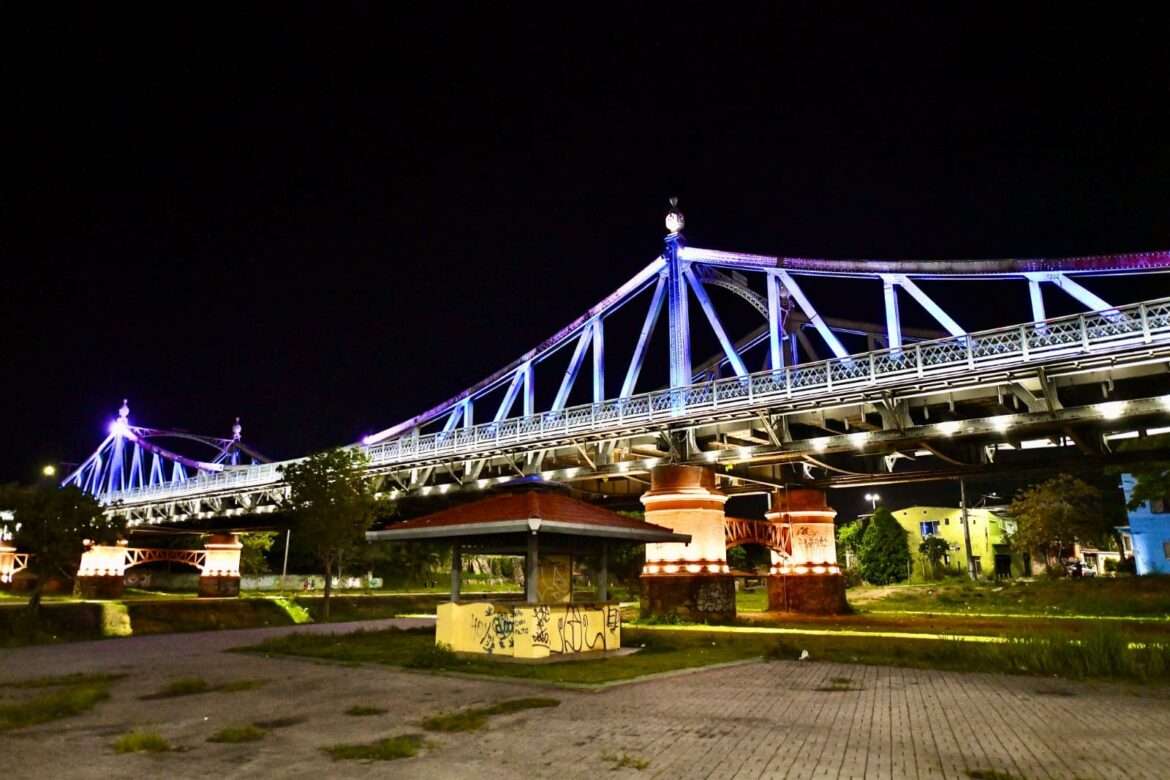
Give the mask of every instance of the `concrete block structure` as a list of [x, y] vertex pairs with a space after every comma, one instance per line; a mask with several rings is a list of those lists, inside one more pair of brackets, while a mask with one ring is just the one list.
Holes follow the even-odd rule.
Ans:
[[684, 465], [660, 465], [651, 470], [651, 487], [641, 498], [647, 522], [691, 537], [689, 542], [647, 543], [643, 575], [643, 614], [673, 615], [692, 620], [728, 620], [735, 617], [735, 584], [727, 563], [724, 507], [727, 497], [715, 487], [715, 474], [708, 468]]
[[772, 563], [768, 580], [768, 610], [821, 614], [840, 614], [848, 611], [844, 580], [837, 562], [834, 526], [836, 512], [828, 506], [824, 492], [813, 489], [776, 490], [772, 498], [772, 508], [765, 516], [767, 522], [786, 526], [791, 553], [786, 557], [773, 549], [771, 553]]

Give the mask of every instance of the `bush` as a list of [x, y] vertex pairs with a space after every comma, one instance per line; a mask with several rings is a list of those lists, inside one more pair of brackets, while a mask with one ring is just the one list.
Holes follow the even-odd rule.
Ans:
[[404, 665], [409, 668], [422, 669], [435, 669], [450, 668], [458, 663], [458, 657], [449, 645], [437, 641], [434, 645], [429, 645], [415, 653]]
[[907, 534], [885, 507], [879, 507], [873, 514], [870, 524], [865, 530], [859, 552], [859, 567], [862, 575], [867, 582], [880, 585], [907, 580], [910, 561], [910, 555]]
[[1104, 569], [1106, 573], [1116, 573], [1118, 570], [1118, 561], [1111, 558], [1107, 558], [1104, 562]]

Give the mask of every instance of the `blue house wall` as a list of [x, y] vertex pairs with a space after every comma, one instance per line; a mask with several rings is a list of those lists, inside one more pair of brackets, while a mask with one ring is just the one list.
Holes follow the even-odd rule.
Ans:
[[[1129, 530], [1131, 536], [1137, 575], [1158, 574], [1170, 574], [1170, 510], [1170, 506], [1162, 502], [1156, 507], [1152, 507], [1150, 502], [1145, 502], [1136, 509], [1128, 510]], [[1123, 474], [1121, 480], [1127, 503], [1130, 499], [1137, 481], [1131, 474]], [[1155, 512], [1155, 508], [1162, 511]]]

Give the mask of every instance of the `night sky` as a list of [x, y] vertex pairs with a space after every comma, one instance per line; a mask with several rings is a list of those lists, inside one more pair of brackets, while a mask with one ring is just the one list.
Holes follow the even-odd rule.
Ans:
[[[667, 196], [679, 196], [690, 244], [815, 258], [1054, 256], [1170, 248], [1170, 65], [1163, 17], [1110, 5], [1111, 16], [1070, 17], [1068, 4], [1037, 7], [1034, 19], [1007, 12], [944, 17], [818, 4], [779, 13], [762, 4], [645, 7], [574, 5], [574, 14], [554, 17], [510, 4], [321, 5], [312, 10], [281, 3], [241, 10], [222, 5], [174, 16], [66, 6], [40, 18], [5, 16], [2, 60], [4, 145], [0, 389], [7, 436], [0, 453], [0, 481], [33, 479], [43, 462], [79, 462], [94, 449], [124, 396], [135, 423], [224, 435], [239, 414], [249, 443], [274, 457], [289, 457], [356, 439], [428, 408], [512, 360], [615, 288], [660, 252]], [[1026, 318], [1025, 297], [966, 295], [964, 313], [1001, 324]], [[881, 314], [877, 292], [826, 307], [841, 316]], [[1170, 294], [1170, 282], [1161, 282], [1135, 298]]]

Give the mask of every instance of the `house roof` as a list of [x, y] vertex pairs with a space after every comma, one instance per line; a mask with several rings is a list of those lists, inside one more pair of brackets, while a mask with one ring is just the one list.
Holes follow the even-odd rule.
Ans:
[[367, 532], [367, 539], [373, 541], [439, 539], [467, 536], [525, 533], [549, 533], [597, 537], [639, 542], [690, 542], [690, 535], [675, 533], [667, 528], [632, 518], [556, 493], [540, 491], [528, 491], [516, 493], [504, 493], [393, 524], [382, 530]]

